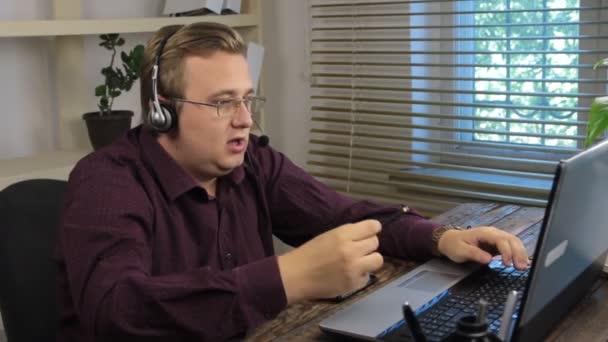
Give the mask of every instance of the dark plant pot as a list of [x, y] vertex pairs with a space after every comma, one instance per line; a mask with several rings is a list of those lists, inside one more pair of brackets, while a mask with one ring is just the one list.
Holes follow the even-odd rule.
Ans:
[[83, 119], [86, 123], [90, 141], [94, 149], [96, 150], [111, 143], [123, 134], [130, 129], [133, 112], [126, 110], [119, 110], [117, 111], [112, 111], [110, 115], [102, 115], [98, 112], [91, 112], [83, 114]]

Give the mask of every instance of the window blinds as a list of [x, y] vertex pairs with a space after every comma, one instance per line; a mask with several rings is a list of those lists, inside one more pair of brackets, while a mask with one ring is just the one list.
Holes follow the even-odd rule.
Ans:
[[309, 166], [311, 173], [336, 189], [354, 197], [371, 198], [392, 202], [407, 202], [431, 214], [443, 211], [459, 203], [474, 200], [499, 201], [541, 206], [545, 205], [557, 161], [582, 149], [588, 110], [592, 100], [606, 92], [606, 71], [593, 69], [594, 62], [608, 55], [608, 0], [452, 0], [370, 1], [310, 0], [311, 120]]

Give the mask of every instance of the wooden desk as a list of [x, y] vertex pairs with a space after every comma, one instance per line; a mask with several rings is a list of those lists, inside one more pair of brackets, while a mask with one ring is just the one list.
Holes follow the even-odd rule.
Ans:
[[[385, 257], [385, 265], [376, 273], [380, 281], [359, 294], [340, 304], [320, 301], [312, 301], [300, 303], [291, 306], [275, 319], [258, 328], [248, 340], [253, 341], [333, 341], [330, 337], [321, 332], [317, 325], [320, 321], [343, 306], [350, 304], [355, 300], [380, 288], [387, 282], [407, 272], [418, 265], [414, 262], [409, 262]], [[522, 238], [531, 256], [535, 245], [544, 213], [543, 208], [491, 203], [474, 203], [461, 205], [434, 218], [434, 221], [459, 225], [492, 225], [518, 235]], [[571, 312], [554, 330], [546, 341], [608, 341], [608, 280], [604, 276], [595, 285], [589, 296], [577, 305]]]

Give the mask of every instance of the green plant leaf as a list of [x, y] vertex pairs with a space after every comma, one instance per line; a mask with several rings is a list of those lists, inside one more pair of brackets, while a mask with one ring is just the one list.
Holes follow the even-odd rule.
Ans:
[[587, 134], [584, 145], [586, 148], [590, 146], [596, 138], [600, 136], [608, 127], [608, 96], [604, 97], [596, 98], [592, 104], [589, 117], [587, 128]]
[[128, 55], [123, 51], [122, 53], [121, 51], [121, 59], [124, 63], [128, 64], [130, 61], [130, 56]]
[[594, 69], [595, 69], [601, 66], [608, 66], [608, 58], [604, 58], [606, 59], [598, 60], [600, 61], [596, 62], [593, 68]]
[[[112, 34], [104, 34], [99, 36], [102, 41], [98, 44], [112, 51], [112, 57], [109, 65], [101, 69], [101, 73], [105, 78], [103, 84], [95, 88], [95, 94], [100, 97], [98, 106], [102, 114], [110, 112], [114, 98], [131, 89], [135, 81], [139, 76], [139, 71], [143, 59], [145, 48], [141, 43], [137, 45], [127, 53], [123, 51], [117, 51], [117, 46], [123, 46], [126, 40], [116, 33]], [[115, 67], [115, 58], [117, 53], [119, 53], [122, 61], [121, 67]]]
[[135, 57], [139, 58], [139, 59], [143, 58], [145, 50], [145, 46], [141, 44], [139, 44], [135, 46], [133, 50]]
[[119, 69], [117, 69], [115, 70], [117, 78], [119, 79], [121, 83], [124, 83], [126, 77], [123, 71]]
[[106, 90], [107, 88], [105, 84], [101, 85], [100, 85], [95, 88], [95, 96], [104, 96], [106, 94]]
[[101, 74], [107, 77], [109, 75], [113, 73], [112, 67], [108, 66], [101, 69]]
[[121, 80], [119, 76], [118, 76], [113, 70], [111, 74], [107, 76], [106, 80], [106, 84], [109, 88], [111, 92], [114, 89], [120, 88], [121, 84]]
[[139, 44], [132, 50], [131, 54], [131, 58], [132, 62], [131, 65], [133, 70], [137, 75], [139, 71], [140, 70], [144, 55], [145, 49], [143, 45]]

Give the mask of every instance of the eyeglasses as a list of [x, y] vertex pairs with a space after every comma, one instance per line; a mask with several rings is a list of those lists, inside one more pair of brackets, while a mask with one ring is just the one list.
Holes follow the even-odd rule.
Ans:
[[242, 103], [251, 115], [259, 113], [267, 99], [263, 97], [253, 96], [248, 96], [243, 98], [235, 98], [218, 101], [214, 103], [208, 103], [176, 98], [172, 98], [175, 101], [213, 107], [217, 108], [217, 114], [219, 118], [231, 117], [237, 113], [240, 109]]

